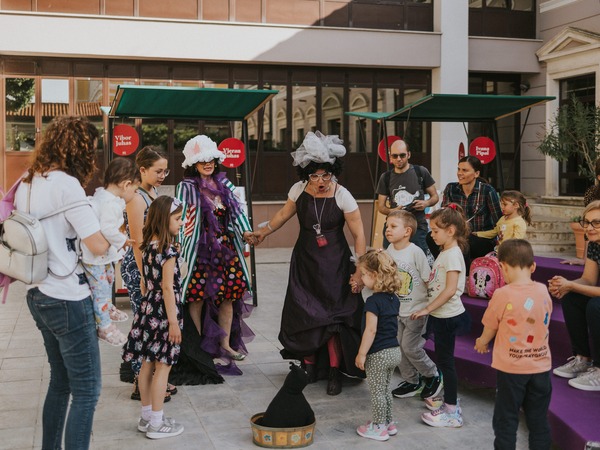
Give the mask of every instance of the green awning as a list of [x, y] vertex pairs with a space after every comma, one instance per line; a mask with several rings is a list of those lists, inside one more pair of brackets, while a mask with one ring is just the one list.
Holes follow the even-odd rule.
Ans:
[[346, 112], [345, 114], [349, 116], [354, 116], [367, 119], [374, 120], [385, 119], [389, 114], [390, 113], [380, 112]]
[[275, 90], [256, 90], [156, 86], [119, 85], [109, 113], [109, 117], [152, 118], [205, 120], [241, 121], [247, 118], [279, 92]]
[[345, 112], [346, 115], [375, 120], [441, 122], [485, 122], [497, 120], [545, 102], [556, 99], [555, 97], [547, 96], [523, 96], [489, 95], [451, 94], [430, 94], [394, 112]]
[[550, 96], [524, 96], [490, 95], [452, 94], [430, 94], [386, 116], [385, 120], [404, 121], [449, 122], [483, 122], [497, 120], [551, 100], [555, 98]]

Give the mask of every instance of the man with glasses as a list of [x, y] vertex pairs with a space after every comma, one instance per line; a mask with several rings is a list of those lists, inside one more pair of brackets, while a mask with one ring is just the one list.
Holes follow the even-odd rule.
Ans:
[[[410, 240], [422, 249], [427, 256], [429, 251], [427, 246], [426, 239], [428, 228], [424, 210], [428, 207], [437, 204], [439, 198], [434, 180], [426, 168], [409, 164], [409, 160], [411, 155], [406, 142], [402, 140], [397, 140], [390, 147], [390, 161], [395, 168], [381, 175], [377, 188], [378, 199], [377, 204], [379, 212], [387, 216], [393, 210], [404, 209], [414, 214], [417, 220], [417, 229]], [[385, 225], [383, 231], [383, 243], [386, 248], [390, 244], [385, 237]], [[429, 194], [430, 198], [425, 200], [425, 193]]]

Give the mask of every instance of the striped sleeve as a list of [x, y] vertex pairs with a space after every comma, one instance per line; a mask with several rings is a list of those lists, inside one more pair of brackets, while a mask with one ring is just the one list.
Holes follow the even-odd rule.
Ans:
[[[243, 211], [234, 218], [234, 223], [237, 231], [241, 237], [246, 232], [251, 232], [252, 230], [249, 220], [246, 214]], [[235, 185], [225, 178], [224, 182], [225, 186], [232, 191], [233, 194], [235, 189]], [[234, 193], [234, 199], [239, 202]]]
[[182, 298], [185, 303], [187, 286], [193, 271], [197, 254], [197, 243], [200, 238], [201, 227], [199, 226], [202, 222], [200, 217], [201, 209], [197, 203], [197, 194], [193, 185], [186, 182], [181, 182], [177, 185], [176, 192], [176, 197], [183, 202], [183, 208], [184, 225], [181, 229], [179, 235], [179, 242], [181, 246], [181, 255], [185, 261], [188, 267], [188, 272], [182, 280]]

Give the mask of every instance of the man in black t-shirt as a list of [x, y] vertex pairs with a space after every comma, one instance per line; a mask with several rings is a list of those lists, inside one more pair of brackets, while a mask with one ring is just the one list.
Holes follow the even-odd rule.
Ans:
[[[410, 152], [405, 141], [397, 140], [390, 147], [390, 159], [394, 169], [381, 175], [377, 189], [378, 198], [377, 203], [378, 211], [387, 216], [393, 209], [404, 209], [414, 214], [417, 220], [418, 227], [411, 240], [427, 254], [428, 250], [426, 239], [428, 228], [424, 212], [425, 208], [438, 204], [439, 198], [435, 183], [428, 170], [421, 166], [415, 166], [409, 164]], [[385, 226], [384, 228], [384, 248], [390, 244], [385, 237]], [[426, 193], [431, 197], [426, 201], [424, 197]]]

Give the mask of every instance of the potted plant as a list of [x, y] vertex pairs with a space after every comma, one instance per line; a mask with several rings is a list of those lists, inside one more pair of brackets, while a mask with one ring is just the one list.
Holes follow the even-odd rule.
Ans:
[[575, 216], [571, 218], [570, 226], [575, 236], [576, 257], [580, 259], [584, 257], [584, 253], [586, 244], [584, 236], [585, 232], [584, 228], [582, 227], [580, 223], [582, 219], [582, 216]]
[[561, 162], [573, 158], [577, 158], [579, 175], [587, 178], [591, 181], [596, 181], [595, 168], [596, 161], [600, 155], [600, 106], [589, 105], [581, 103], [574, 95], [570, 101], [559, 109], [550, 124], [546, 134], [542, 138], [539, 149], [542, 153]]

